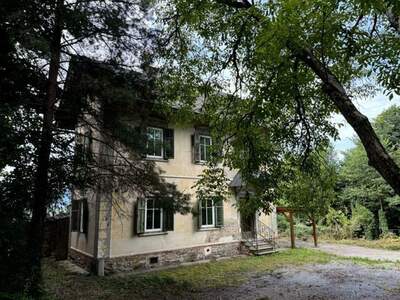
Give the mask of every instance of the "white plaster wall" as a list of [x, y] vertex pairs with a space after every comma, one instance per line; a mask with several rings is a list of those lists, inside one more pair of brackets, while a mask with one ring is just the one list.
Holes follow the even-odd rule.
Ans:
[[[136, 219], [133, 212], [135, 198], [126, 194], [122, 195], [114, 194], [114, 197], [120, 197], [128, 201], [123, 205], [122, 209], [113, 208], [113, 216], [111, 226], [111, 257], [137, 254], [151, 252], [162, 251], [209, 244], [236, 241], [240, 240], [240, 221], [239, 214], [234, 206], [236, 201], [233, 193], [224, 204], [224, 227], [220, 229], [206, 230], [208, 231], [199, 230], [197, 217], [195, 217], [190, 213], [186, 215], [182, 215], [178, 213], [174, 215], [174, 231], [171, 231], [164, 235], [148, 236], [137, 236], [134, 232], [134, 223]], [[193, 186], [204, 168], [204, 166], [192, 163], [192, 157], [191, 136], [194, 132], [194, 128], [184, 128], [174, 127], [174, 133], [175, 149], [174, 158], [167, 161], [160, 161], [156, 163], [165, 173], [162, 175], [168, 182], [175, 183], [180, 191], [191, 194], [192, 205], [198, 205], [195, 196]], [[273, 213], [271, 216], [263, 216], [263, 221], [271, 227], [276, 217]], [[236, 172], [231, 170], [227, 170], [228, 177], [232, 178]]]

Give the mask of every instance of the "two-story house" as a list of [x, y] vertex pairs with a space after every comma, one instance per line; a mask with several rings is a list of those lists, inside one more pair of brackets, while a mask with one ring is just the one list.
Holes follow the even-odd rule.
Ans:
[[[210, 147], [213, 141], [206, 127], [194, 125], [182, 127], [169, 123], [161, 118], [149, 119], [146, 129], [147, 137], [145, 159], [155, 161], [156, 166], [163, 170], [162, 176], [167, 182], [174, 183], [180, 191], [190, 194], [190, 200], [193, 207], [197, 207], [198, 213], [182, 215], [178, 213], [172, 214], [162, 208], [157, 198], [146, 198], [127, 194], [120, 191], [110, 191], [107, 195], [95, 190], [85, 195], [75, 189], [73, 193], [69, 255], [72, 260], [85, 267], [99, 272], [126, 271], [142, 268], [170, 265], [222, 257], [229, 257], [245, 253], [263, 254], [272, 250], [272, 242], [276, 232], [276, 212], [267, 215], [257, 212], [250, 216], [241, 216], [235, 205], [238, 199], [244, 195], [246, 188], [235, 170], [225, 170], [230, 180], [230, 194], [224, 203], [214, 203], [210, 200], [199, 203], [193, 187], [206, 165], [205, 164], [210, 156]], [[86, 71], [94, 75], [92, 63], [80, 63], [78, 67], [71, 64], [70, 68], [74, 73], [69, 80], [77, 80]], [[125, 213], [121, 216], [113, 205], [112, 198], [122, 196], [128, 200], [124, 206]], [[101, 132], [94, 132], [96, 139], [89, 142], [91, 151], [101, 152], [101, 146], [95, 141], [101, 138]], [[97, 69], [102, 67], [93, 63]]]

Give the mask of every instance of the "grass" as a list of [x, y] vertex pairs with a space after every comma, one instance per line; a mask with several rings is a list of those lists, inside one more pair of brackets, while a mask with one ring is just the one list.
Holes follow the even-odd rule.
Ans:
[[359, 246], [378, 249], [393, 250], [400, 250], [400, 238], [396, 237], [389, 237], [385, 238], [382, 238], [377, 240], [355, 239], [332, 240], [330, 239], [326, 240], [327, 242], [334, 243], [342, 244]]
[[140, 274], [134, 273], [101, 277], [80, 275], [68, 273], [64, 268], [52, 261], [47, 261], [44, 270], [44, 287], [49, 299], [140, 299], [144, 298], [161, 299], [168, 295], [172, 295], [187, 298], [193, 293], [212, 288], [232, 286], [237, 286], [247, 281], [254, 275], [270, 272], [280, 267], [297, 266], [308, 264], [323, 264], [335, 261], [348, 261], [369, 266], [390, 266], [383, 262], [373, 261], [366, 259], [340, 258], [320, 251], [309, 249], [296, 249], [279, 252], [268, 256], [254, 257], [256, 256], [235, 258], [188, 266], [184, 266], [171, 269]]
[[189, 284], [194, 284], [200, 287], [212, 287], [236, 285], [242, 283], [248, 278], [247, 273], [254, 273], [271, 271], [279, 267], [290, 265], [301, 265], [309, 263], [327, 263], [331, 260], [332, 256], [323, 252], [306, 249], [297, 249], [279, 252], [268, 256], [258, 256], [242, 257], [224, 260], [216, 262], [202, 264], [178, 268], [159, 272], [160, 276], [167, 276], [179, 282], [185, 281]]

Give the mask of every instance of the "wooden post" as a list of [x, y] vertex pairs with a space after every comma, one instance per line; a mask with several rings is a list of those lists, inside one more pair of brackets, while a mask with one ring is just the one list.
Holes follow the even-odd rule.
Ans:
[[313, 231], [314, 246], [317, 247], [318, 247], [317, 238], [317, 232], [316, 225], [314, 217], [311, 218]]
[[289, 216], [290, 230], [291, 246], [292, 249], [296, 248], [295, 247], [295, 235], [294, 231], [293, 216], [293, 212], [291, 211], [289, 211]]

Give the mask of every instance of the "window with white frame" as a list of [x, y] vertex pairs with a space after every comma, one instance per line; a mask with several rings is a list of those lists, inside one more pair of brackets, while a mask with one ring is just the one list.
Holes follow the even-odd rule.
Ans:
[[209, 160], [210, 158], [210, 151], [211, 141], [211, 137], [209, 136], [200, 135], [199, 140], [199, 150], [200, 162], [205, 162]]
[[162, 229], [162, 221], [163, 215], [159, 200], [154, 198], [149, 198], [151, 199], [146, 199], [145, 214], [145, 231], [148, 232], [157, 231], [161, 231]]
[[214, 201], [212, 200], [202, 200], [201, 203], [201, 227], [214, 227], [215, 225], [215, 216]]
[[149, 127], [147, 129], [147, 157], [154, 158], [163, 158], [163, 128]]
[[87, 233], [88, 229], [88, 220], [89, 214], [87, 200], [83, 198], [84, 199], [77, 200], [73, 200], [71, 204], [72, 204], [71, 211], [71, 231], [74, 232]]

